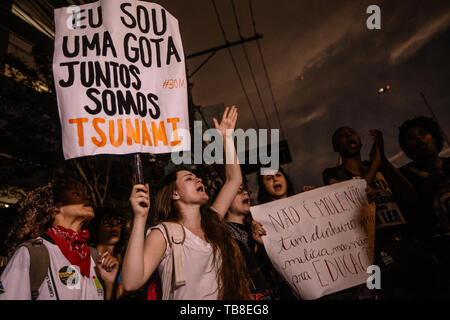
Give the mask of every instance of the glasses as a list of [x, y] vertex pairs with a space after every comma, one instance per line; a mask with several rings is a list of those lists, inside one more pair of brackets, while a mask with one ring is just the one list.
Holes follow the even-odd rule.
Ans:
[[103, 225], [110, 227], [118, 226], [122, 226], [124, 223], [124, 219], [122, 218], [112, 218], [104, 220], [102, 222]]
[[252, 193], [250, 191], [243, 188], [241, 188], [238, 190], [238, 194], [240, 195], [244, 193], [244, 192], [248, 192], [246, 193], [250, 196]]

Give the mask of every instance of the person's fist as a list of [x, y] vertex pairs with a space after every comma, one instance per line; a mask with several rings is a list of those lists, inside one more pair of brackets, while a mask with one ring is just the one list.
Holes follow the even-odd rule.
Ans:
[[[148, 184], [144, 185], [134, 185], [130, 196], [130, 203], [135, 216], [135, 217], [139, 216], [140, 217], [147, 217], [149, 210], [150, 207], [149, 188]], [[141, 203], [144, 203], [146, 205], [145, 207], [141, 206]]]
[[252, 236], [255, 241], [260, 244], [263, 245], [263, 243], [262, 236], [263, 236], [267, 235], [266, 231], [263, 227], [261, 223], [258, 222], [253, 220], [252, 223], [251, 230], [252, 228]]

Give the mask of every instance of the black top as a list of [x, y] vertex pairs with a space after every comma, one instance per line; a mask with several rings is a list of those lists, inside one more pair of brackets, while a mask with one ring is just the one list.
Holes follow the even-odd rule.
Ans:
[[237, 242], [241, 251], [249, 273], [255, 286], [253, 292], [265, 295], [262, 299], [289, 300], [297, 300], [286, 281], [282, 277], [275, 269], [263, 246], [256, 243], [251, 236], [251, 231], [249, 226], [230, 222], [227, 221], [229, 231], [231, 235]]
[[423, 206], [422, 210], [423, 214], [410, 220], [416, 229], [420, 229], [422, 234], [426, 234], [427, 237], [433, 237], [448, 234], [450, 234], [450, 158], [442, 158], [443, 164], [443, 170], [431, 172], [414, 162], [409, 163], [400, 169], [401, 173], [409, 180], [416, 190]]
[[267, 290], [272, 290], [273, 286], [266, 279], [263, 273], [256, 256], [252, 249], [255, 245], [254, 241], [250, 235], [251, 234], [250, 229], [246, 226], [242, 224], [230, 222], [227, 221], [228, 228], [232, 237], [236, 240], [237, 244], [238, 244], [246, 265], [247, 269], [252, 280], [254, 285], [253, 292], [258, 293], [264, 292]]

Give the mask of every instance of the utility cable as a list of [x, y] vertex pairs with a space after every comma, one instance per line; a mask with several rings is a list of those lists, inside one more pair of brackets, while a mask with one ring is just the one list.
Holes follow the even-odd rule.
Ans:
[[[265, 117], [269, 130], [271, 127], [269, 119], [266, 110], [259, 87], [256, 80], [255, 74], [253, 70], [245, 44], [242, 44], [243, 51], [253, 80], [257, 93], [257, 95], [261, 104]], [[233, 11], [234, 16], [238, 33], [242, 41], [243, 38], [244, 39], [242, 34], [236, 9], [234, 0], [230, 0]]]
[[[247, 101], [249, 106], [255, 122], [258, 130], [259, 130], [260, 127], [254, 111], [248, 95], [246, 90], [240, 73], [235, 60], [232, 53], [231, 49], [228, 47], [227, 49], [229, 53], [232, 62], [235, 70], [239, 79], [240, 84], [242, 88]], [[226, 37], [226, 34], [216, 5], [215, 0], [211, 0], [211, 1], [213, 5], [217, 20], [219, 24], [222, 34], [224, 40], [227, 45], [229, 43]]]
[[[283, 138], [287, 138], [286, 137], [284, 133], [283, 127], [281, 123], [279, 110], [276, 101], [274, 94], [273, 89], [269, 75], [267, 69], [263, 53], [260, 44], [259, 39], [256, 40], [258, 50], [261, 58], [264, 71], [267, 82], [272, 99], [273, 104], [275, 109], [278, 122], [280, 127], [281, 135]], [[252, 4], [252, 0], [248, 0], [250, 10], [253, 28], [255, 34], [257, 34], [256, 27], [256, 23]]]

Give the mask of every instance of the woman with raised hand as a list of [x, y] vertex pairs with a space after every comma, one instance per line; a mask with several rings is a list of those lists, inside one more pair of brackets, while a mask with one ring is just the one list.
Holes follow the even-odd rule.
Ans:
[[[215, 126], [222, 136], [227, 160], [226, 165], [226, 182], [210, 208], [207, 204], [209, 197], [201, 180], [192, 172], [185, 170], [176, 170], [166, 176], [155, 200], [156, 222], [174, 222], [182, 226], [185, 237], [182, 247], [182, 257], [186, 284], [171, 288], [168, 300], [227, 300], [250, 299], [249, 280], [238, 246], [228, 233], [224, 217], [242, 182], [242, 178], [232, 136], [238, 115], [236, 107], [226, 109], [220, 124], [214, 119]], [[129, 198], [134, 214], [134, 221], [128, 246], [123, 265], [123, 283], [126, 291], [135, 290], [143, 286], [157, 268], [161, 277], [163, 288], [167, 287], [163, 276], [171, 259], [167, 234], [164, 227], [161, 223], [153, 227], [146, 233], [146, 222], [150, 206], [148, 185], [135, 185]], [[143, 201], [148, 207], [139, 206]]]

